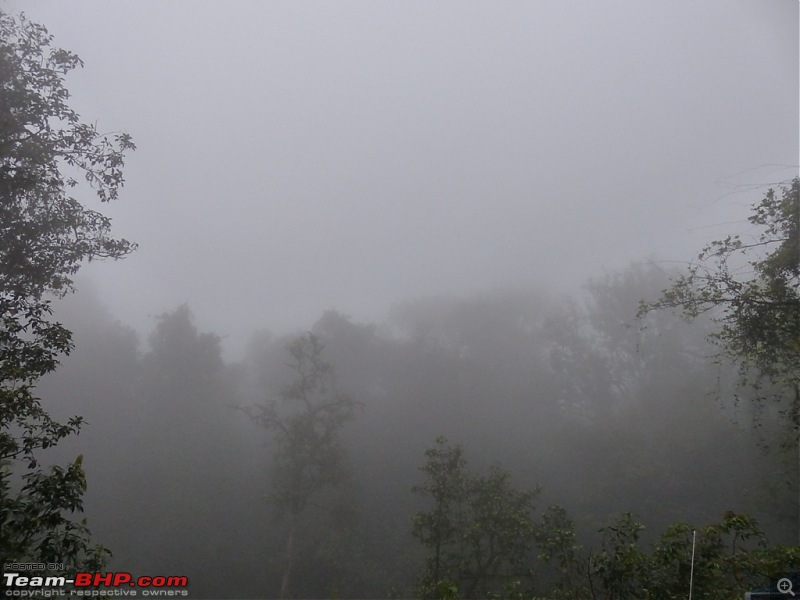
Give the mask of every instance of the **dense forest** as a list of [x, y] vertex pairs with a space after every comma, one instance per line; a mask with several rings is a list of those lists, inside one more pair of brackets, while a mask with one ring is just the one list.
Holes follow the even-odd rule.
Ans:
[[[96, 538], [113, 550], [113, 568], [188, 574], [195, 593], [210, 597], [277, 597], [286, 560], [287, 518], [271, 498], [275, 485], [276, 434], [253, 417], [253, 409], [275, 399], [286, 412], [302, 410], [281, 394], [300, 376], [286, 347], [299, 340], [317, 338], [336, 378], [325, 393], [342, 392], [354, 401], [354, 409], [338, 431], [347, 462], [303, 510], [294, 539], [292, 597], [412, 597], [424, 570], [427, 549], [413, 535], [413, 517], [430, 506], [432, 498], [411, 491], [424, 483], [425, 452], [442, 436], [463, 448], [471, 469], [507, 471], [513, 490], [538, 491], [531, 505], [531, 519], [540, 519], [550, 505], [560, 505], [575, 522], [576, 545], [598, 549], [600, 530], [628, 511], [645, 525], [641, 538], [644, 549], [674, 522], [687, 522], [698, 528], [720, 521], [726, 512], [752, 515], [773, 543], [791, 544], [796, 537], [797, 477], [791, 452], [780, 451], [787, 432], [777, 405], [733, 400], [738, 375], [732, 365], [714, 361], [715, 348], [705, 340], [712, 323], [688, 322], [665, 310], [636, 319], [639, 300], [655, 298], [669, 282], [667, 272], [651, 262], [588, 283], [581, 298], [554, 298], [541, 291], [500, 290], [468, 298], [421, 298], [397, 304], [382, 323], [358, 323], [332, 310], [303, 332], [279, 338], [266, 331], [254, 333], [243, 362], [223, 361], [219, 334], [197, 331], [187, 305], [158, 316], [148, 340], [139, 340], [132, 330], [113, 320], [87, 289], [62, 301], [58, 317], [75, 332], [76, 351], [39, 388], [64, 419], [74, 412], [83, 415], [90, 426], [54, 450], [63, 461], [83, 453], [89, 481], [85, 504]], [[547, 582], [556, 570], [532, 551], [530, 565]]]

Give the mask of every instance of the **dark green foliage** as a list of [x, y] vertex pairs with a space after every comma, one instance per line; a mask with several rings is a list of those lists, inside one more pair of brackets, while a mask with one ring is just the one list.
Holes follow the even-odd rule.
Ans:
[[79, 184], [75, 177], [84, 177], [102, 202], [116, 199], [123, 182], [124, 152], [134, 148], [130, 135], [123, 133], [109, 137], [98, 133], [95, 125], [81, 122], [79, 115], [68, 106], [69, 93], [64, 84], [64, 76], [83, 63], [75, 54], [51, 47], [52, 37], [42, 25], [32, 23], [23, 16], [15, 17], [0, 12], [0, 185], [0, 233], [0, 277], [4, 293], [13, 293], [20, 297], [39, 297], [45, 292], [67, 290], [82, 261], [105, 257], [119, 258], [134, 249], [132, 243], [111, 237], [110, 220], [99, 212], [89, 209], [67, 193]]
[[640, 314], [667, 307], [679, 307], [686, 318], [692, 319], [703, 313], [711, 313], [720, 328], [711, 336], [721, 349], [721, 353], [740, 365], [740, 384], [760, 391], [765, 383], [789, 404], [783, 410], [796, 434], [800, 429], [800, 284], [800, 177], [781, 187], [780, 194], [771, 188], [754, 208], [749, 222], [761, 231], [755, 238], [745, 239], [737, 234], [708, 244], [685, 274], [677, 278], [657, 302], [641, 304]]
[[537, 559], [547, 564], [551, 570], [548, 588], [550, 595], [554, 598], [572, 598], [576, 580], [581, 582], [586, 573], [580, 560], [581, 547], [577, 542], [575, 524], [562, 506], [552, 505], [546, 509], [535, 534], [535, 538], [538, 551]]
[[[657, 301], [640, 305], [639, 316], [667, 307], [680, 308], [685, 318], [691, 320], [704, 313], [710, 313], [719, 328], [708, 337], [719, 347], [719, 358], [731, 359], [739, 368], [738, 382], [741, 389], [753, 394], [759, 408], [763, 408], [765, 399], [771, 397], [778, 404], [785, 428], [777, 436], [780, 443], [765, 438], [767, 444], [800, 450], [800, 177], [781, 187], [780, 195], [771, 188], [755, 207], [749, 221], [760, 233], [746, 240], [737, 234], [707, 244], [686, 273], [674, 280]], [[800, 532], [800, 516], [796, 521]]]
[[96, 564], [105, 551], [90, 548], [86, 523], [70, 521], [68, 514], [81, 511], [86, 482], [80, 458], [66, 468], [39, 469], [39, 454], [80, 429], [83, 419], [74, 416], [64, 425], [53, 420], [34, 393], [38, 379], [57, 368], [59, 357], [72, 351], [71, 333], [52, 319], [48, 295], [58, 297], [71, 290], [72, 280], [82, 261], [105, 257], [120, 258], [133, 250], [133, 244], [110, 236], [110, 221], [100, 213], [85, 207], [67, 192], [79, 185], [75, 177], [83, 177], [102, 202], [115, 199], [123, 182], [124, 152], [135, 148], [128, 134], [118, 134], [111, 140], [99, 134], [94, 125], [84, 124], [66, 102], [70, 96], [63, 83], [64, 75], [83, 63], [74, 54], [49, 47], [52, 40], [43, 26], [0, 12], [0, 319], [0, 548], [0, 561], [66, 562], [74, 568]]
[[3, 526], [0, 532], [0, 547], [3, 551], [2, 561], [34, 562], [47, 564], [66, 562], [70, 569], [100, 569], [109, 552], [101, 546], [92, 546], [85, 519], [77, 522], [68, 519], [63, 515], [83, 511], [83, 495], [86, 490], [86, 480], [82, 465], [83, 456], [79, 456], [73, 463], [64, 468], [55, 465], [48, 472], [37, 470], [24, 474], [22, 489], [16, 493], [11, 492], [8, 476], [0, 479], [0, 496], [3, 500], [2, 510]]
[[435, 447], [426, 451], [427, 462], [420, 468], [427, 478], [424, 484], [413, 487], [414, 491], [432, 501], [434, 506], [430, 510], [419, 512], [414, 518], [413, 534], [427, 549], [428, 556], [425, 572], [420, 582], [419, 594], [423, 597], [448, 597], [454, 585], [460, 592], [460, 596], [466, 598], [485, 597], [487, 593], [500, 593], [510, 585], [528, 576], [535, 524], [533, 518], [533, 500], [538, 492], [521, 492], [512, 487], [509, 473], [493, 466], [484, 477], [468, 471], [461, 446], [451, 446], [440, 436]]
[[[691, 579], [693, 597], [711, 600], [725, 600], [742, 596], [744, 592], [765, 585], [773, 574], [793, 568], [800, 556], [800, 547], [768, 546], [766, 536], [750, 516], [727, 512], [721, 521], [696, 530], [688, 523], [678, 522], [668, 527], [654, 544], [646, 545], [641, 538], [645, 528], [631, 513], [623, 513], [613, 524], [602, 529], [600, 550], [587, 552], [570, 544], [564, 546], [558, 542], [562, 538], [570, 539], [573, 533], [572, 527], [543, 527], [539, 544], [555, 546], [556, 551], [539, 557], [569, 567], [573, 574], [552, 590], [551, 597], [593, 600], [676, 600], [688, 597]], [[692, 580], [692, 551], [694, 530], [696, 532], [694, 566]]]

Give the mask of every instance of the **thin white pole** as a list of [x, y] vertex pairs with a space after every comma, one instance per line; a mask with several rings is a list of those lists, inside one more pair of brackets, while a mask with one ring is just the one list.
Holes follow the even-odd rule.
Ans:
[[693, 599], [692, 598], [693, 586], [693, 574], [694, 566], [695, 550], [696, 534], [696, 530], [693, 530], [692, 555], [691, 559], [690, 578], [689, 600]]

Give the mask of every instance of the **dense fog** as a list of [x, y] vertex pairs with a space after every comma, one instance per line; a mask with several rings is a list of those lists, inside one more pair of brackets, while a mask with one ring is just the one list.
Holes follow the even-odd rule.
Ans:
[[[588, 551], [605, 548], [602, 530], [628, 511], [643, 523], [641, 544], [653, 544], [675, 522], [700, 528], [733, 514], [753, 517], [771, 545], [798, 543], [797, 430], [787, 426], [786, 406], [762, 399], [781, 390], [744, 388], [736, 362], [721, 356], [714, 311], [687, 321], [679, 310], [640, 311], [643, 302], [656, 302], [711, 240], [756, 234], [751, 205], [796, 176], [798, 161], [798, 6], [794, 0], [554, 2], [131, 2], [7, 0], [0, 10], [27, 13], [86, 63], [66, 78], [74, 108], [102, 131], [130, 133], [138, 148], [127, 159], [120, 200], [98, 207], [89, 194], [77, 197], [112, 218], [114, 233], [139, 244], [125, 261], [91, 261], [76, 278], [77, 291], [54, 301], [55, 317], [73, 333], [74, 349], [35, 389], [54, 418], [86, 417], [86, 427], [43, 453], [45, 464], [67, 464], [81, 454], [88, 481], [84, 510], [93, 539], [111, 549], [107, 571], [189, 576], [191, 598], [407, 598], [425, 596], [420, 581], [440, 582], [424, 519], [434, 500], [422, 466], [460, 446], [477, 488], [496, 484], [495, 503], [530, 490], [533, 518], [547, 524], [549, 506], [559, 505], [574, 523], [575, 543]], [[543, 530], [525, 557], [537, 594], [548, 595], [567, 573], [544, 558]], [[457, 597], [484, 597], [489, 588], [459, 586]], [[305, 435], [319, 435], [323, 445], [299, 451]], [[295, 419], [306, 411], [313, 425]]]
[[[792, 543], [795, 538], [797, 479], [791, 456], [762, 450], [763, 442], [775, 442], [785, 435], [779, 415], [766, 411], [756, 423], [754, 404], [732, 402], [735, 370], [710, 360], [715, 351], [705, 340], [708, 323], [687, 323], [668, 312], [636, 320], [637, 299], [657, 294], [667, 283], [667, 272], [649, 263], [590, 281], [584, 300], [537, 291], [505, 290], [467, 296], [431, 296], [400, 303], [379, 323], [360, 322], [331, 310], [307, 327], [325, 343], [325, 355], [336, 368], [338, 387], [363, 404], [342, 431], [351, 463], [345, 485], [312, 511], [299, 539], [293, 596], [382, 597], [391, 592], [408, 598], [422, 562], [421, 547], [410, 535], [411, 518], [424, 504], [410, 490], [421, 481], [422, 454], [441, 435], [464, 446], [473, 467], [503, 466], [521, 489], [542, 488], [536, 506], [563, 505], [577, 520], [581, 540], [590, 545], [596, 532], [620, 512], [631, 511], [645, 519], [651, 537], [678, 519], [698, 524], [714, 522], [726, 511], [745, 512], [757, 517], [774, 542]], [[75, 329], [76, 351], [42, 387], [43, 396], [57, 398], [65, 417], [72, 411], [84, 415], [91, 426], [57, 450], [68, 456], [84, 453], [90, 482], [86, 510], [97, 538], [114, 550], [113, 564], [138, 572], [187, 572], [197, 592], [210, 597], [258, 597], [277, 595], [286, 527], [267, 500], [272, 453], [268, 434], [241, 410], [276, 396], [294, 377], [284, 346], [289, 339], [262, 331], [253, 334], [242, 362], [228, 362], [222, 357], [219, 334], [198, 329], [186, 304], [158, 316], [145, 344], [133, 330], [114, 320], [86, 285], [81, 295], [66, 299], [61, 317]]]
[[67, 78], [73, 106], [102, 131], [128, 131], [139, 148], [126, 162], [123, 200], [106, 207], [117, 234], [140, 244], [124, 265], [100, 262], [86, 267], [113, 314], [146, 335], [155, 315], [188, 301], [201, 327], [221, 333], [226, 353], [237, 358], [254, 328], [285, 332], [304, 328], [330, 308], [366, 320], [380, 320], [392, 304], [423, 295], [480, 293], [496, 287], [541, 285], [570, 293], [591, 277], [654, 256], [663, 261], [689, 261], [706, 241], [731, 233], [727, 224], [746, 219], [754, 185], [791, 179], [797, 160], [797, 7], [793, 1], [615, 2], [444, 3], [284, 2], [240, 1], [231, 6], [199, 1], [128, 2], [9, 0], [7, 10], [20, 9], [47, 26], [59, 45], [77, 53], [87, 64]]

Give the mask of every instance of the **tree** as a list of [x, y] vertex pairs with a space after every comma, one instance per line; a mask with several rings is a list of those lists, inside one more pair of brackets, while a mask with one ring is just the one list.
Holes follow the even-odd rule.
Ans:
[[551, 598], [582, 598], [584, 589], [581, 584], [586, 572], [585, 566], [580, 558], [581, 554], [581, 546], [577, 543], [574, 520], [569, 517], [566, 510], [558, 505], [551, 505], [545, 511], [536, 532], [535, 537], [538, 550], [538, 559], [550, 565], [555, 565], [555, 576], [550, 585], [550, 590], [548, 594]]
[[[786, 412], [795, 431], [800, 425], [800, 398], [796, 396], [800, 380], [800, 243], [797, 238], [800, 227], [800, 178], [796, 178], [789, 184], [782, 186], [780, 195], [770, 188], [747, 221], [761, 230], [758, 236], [746, 240], [740, 235], [731, 235], [722, 240], [713, 241], [700, 252], [698, 260], [690, 265], [687, 273], [677, 278], [658, 301], [641, 304], [640, 315], [665, 307], [680, 308], [686, 318], [691, 319], [710, 311], [720, 327], [712, 336], [724, 354], [740, 364], [743, 385], [758, 385], [763, 380], [793, 390]], [[754, 370], [756, 380], [750, 379]]]
[[251, 418], [272, 433], [275, 449], [272, 471], [270, 500], [273, 506], [288, 522], [284, 561], [280, 586], [280, 597], [285, 598], [290, 592], [291, 574], [296, 555], [295, 540], [301, 520], [310, 505], [326, 492], [340, 487], [347, 479], [347, 457], [341, 435], [342, 426], [354, 417], [358, 402], [338, 390], [332, 365], [323, 359], [324, 344], [317, 336], [307, 333], [292, 340], [285, 346], [290, 358], [289, 365], [296, 377], [294, 381], [283, 388], [277, 398], [245, 410]]
[[685, 522], [678, 522], [668, 526], [652, 545], [644, 545], [641, 539], [646, 527], [630, 513], [622, 513], [611, 524], [601, 529], [600, 549], [588, 552], [575, 544], [574, 524], [557, 506], [544, 521], [537, 541], [544, 552], [539, 557], [549, 562], [558, 561], [561, 572], [566, 575], [548, 595], [554, 598], [570, 598], [576, 600], [665, 600], [687, 598], [691, 586], [694, 597], [717, 600], [739, 597], [746, 591], [762, 586], [776, 573], [791, 570], [800, 556], [800, 548], [780, 545], [770, 546], [765, 535], [752, 517], [728, 511], [718, 521], [697, 529]]
[[37, 380], [57, 367], [59, 358], [72, 350], [70, 331], [51, 318], [51, 302], [73, 290], [72, 278], [83, 261], [102, 258], [121, 258], [134, 250], [134, 243], [112, 237], [109, 218], [85, 206], [69, 193], [86, 192], [77, 179], [83, 179], [103, 203], [117, 198], [123, 179], [124, 154], [135, 147], [128, 134], [101, 135], [94, 125], [83, 123], [67, 102], [70, 95], [64, 84], [65, 75], [83, 63], [75, 54], [51, 47], [52, 38], [43, 26], [0, 11], [0, 536], [0, 562], [66, 563], [75, 568], [97, 566], [106, 551], [91, 547], [85, 521], [73, 522], [68, 515], [82, 510], [82, 495], [87, 486], [80, 457], [65, 468], [55, 466], [46, 471], [39, 467], [41, 452], [80, 430], [82, 419], [74, 416], [65, 425], [52, 419], [34, 392]]
[[696, 529], [686, 522], [675, 523], [665, 530], [651, 549], [640, 548], [639, 537], [644, 526], [636, 521], [630, 513], [623, 514], [615, 524], [603, 529], [603, 545], [601, 551], [589, 557], [588, 579], [593, 598], [686, 598], [691, 585], [694, 596], [711, 600], [739, 597], [746, 591], [761, 585], [776, 573], [790, 569], [800, 555], [800, 549], [783, 546], [769, 546], [766, 537], [755, 520], [744, 514], [726, 512], [720, 521]]
[[468, 471], [461, 446], [450, 446], [444, 438], [439, 437], [434, 448], [426, 450], [427, 461], [421, 468], [426, 477], [425, 483], [412, 489], [416, 492], [433, 500], [433, 507], [414, 516], [413, 535], [428, 548], [429, 555], [419, 591], [422, 597], [446, 597], [454, 586], [465, 598], [485, 597], [490, 592], [499, 593], [515, 585], [529, 574], [529, 561], [536, 528], [532, 515], [534, 499], [538, 491], [519, 491], [512, 487], [509, 472], [496, 467], [491, 468], [487, 476], [480, 476]]
[[[638, 322], [635, 315], [641, 298], [656, 298], [678, 271], [670, 273], [648, 260], [590, 281], [582, 301], [552, 314], [544, 329], [550, 352], [552, 375], [556, 382], [562, 414], [546, 423], [559, 434], [552, 443], [561, 451], [556, 469], [572, 473], [574, 477], [548, 477], [543, 469], [539, 476], [550, 492], [561, 498], [570, 498], [570, 509], [598, 527], [621, 510], [647, 515], [650, 527], [662, 528], [679, 519], [704, 522], [731, 508], [754, 512], [769, 531], [786, 528], [785, 512], [792, 511], [794, 495], [783, 489], [785, 476], [770, 477], [782, 457], [761, 454], [748, 431], [732, 422], [738, 410], [731, 402], [722, 403], [715, 400], [715, 391], [735, 389], [736, 369], [713, 365], [707, 358], [715, 349], [705, 338], [714, 328], [706, 317], [689, 324], [672, 311], [654, 311]], [[767, 497], [759, 496], [772, 487], [779, 488]], [[773, 426], [773, 419], [764, 418], [765, 427]], [[576, 462], [568, 467], [569, 456]]]
[[640, 304], [640, 316], [657, 309], [678, 307], [689, 321], [704, 313], [711, 313], [719, 328], [710, 338], [720, 347], [721, 355], [738, 363], [741, 387], [755, 390], [759, 401], [769, 394], [781, 403], [791, 440], [800, 449], [800, 177], [781, 187], [780, 194], [771, 188], [754, 208], [748, 222], [759, 229], [759, 235], [746, 239], [739, 235], [729, 235], [725, 239], [713, 241], [700, 252], [697, 262], [690, 264], [688, 272], [674, 280], [656, 302]]
[[[220, 336], [198, 330], [188, 306], [184, 304], [157, 317], [149, 339], [149, 350], [141, 357], [137, 379], [133, 386], [132, 417], [124, 424], [130, 435], [128, 444], [118, 449], [117, 468], [105, 476], [121, 496], [140, 497], [138, 501], [127, 509], [128, 517], [142, 524], [133, 531], [120, 531], [125, 563], [140, 572], [167, 571], [182, 572], [190, 578], [194, 592], [212, 597], [234, 594], [248, 595], [239, 585], [232, 585], [231, 578], [238, 579], [247, 564], [240, 556], [248, 554], [247, 537], [258, 509], [247, 495], [243, 483], [257, 473], [248, 466], [247, 448], [241, 444], [240, 417], [226, 405], [237, 392], [234, 369], [223, 360]], [[135, 450], [136, 461], [126, 462], [124, 455]], [[244, 519], [249, 517], [250, 525], [243, 527]]]

